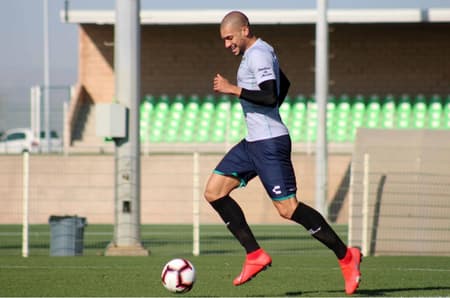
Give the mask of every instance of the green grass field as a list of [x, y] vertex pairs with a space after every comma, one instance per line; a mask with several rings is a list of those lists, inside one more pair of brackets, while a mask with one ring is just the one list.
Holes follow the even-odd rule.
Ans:
[[[175, 296], [163, 288], [160, 281], [161, 269], [168, 258], [160, 256], [138, 257], [104, 257], [98, 256], [76, 257], [54, 257], [38, 256], [25, 259], [18, 257], [0, 257], [0, 296], [56, 296], [60, 297], [101, 296], [131, 296], [150, 297]], [[216, 297], [221, 296], [233, 297], [252, 296], [270, 297], [291, 296], [344, 296], [342, 279], [335, 259], [331, 256], [285, 256], [273, 255], [273, 266], [246, 285], [234, 287], [231, 282], [234, 276], [240, 271], [242, 256], [211, 256], [189, 257], [196, 267], [197, 273], [197, 281], [192, 291], [183, 295], [188, 296]], [[450, 296], [450, 257], [370, 257], [365, 259], [362, 265], [363, 280], [356, 296]]]
[[[167, 261], [174, 257], [185, 257], [192, 261], [197, 271], [197, 281], [192, 291], [182, 296], [220, 297], [265, 296], [275, 297], [290, 296], [345, 296], [341, 274], [334, 256], [303, 231], [294, 226], [257, 226], [254, 231], [261, 243], [273, 256], [273, 266], [246, 285], [234, 287], [231, 280], [240, 272], [243, 259], [243, 251], [229, 235], [224, 226], [206, 226], [202, 228], [201, 256], [195, 257], [191, 254], [192, 246], [191, 242], [192, 232], [190, 226], [144, 226], [142, 230], [144, 244], [152, 253], [147, 257], [106, 257], [101, 255], [112, 235], [112, 227], [94, 225], [86, 227], [84, 257], [49, 257], [49, 228], [43, 225], [31, 227], [30, 258], [20, 258], [20, 226], [0, 226], [0, 297], [7, 297], [57, 297], [103, 297], [107, 296], [124, 297], [145, 297], [180, 296], [180, 294], [171, 294], [161, 285], [160, 276], [162, 268]], [[450, 296], [450, 257], [391, 257], [365, 257], [362, 266], [363, 279], [359, 291], [353, 296]], [[346, 226], [336, 226], [339, 233], [345, 238]]]

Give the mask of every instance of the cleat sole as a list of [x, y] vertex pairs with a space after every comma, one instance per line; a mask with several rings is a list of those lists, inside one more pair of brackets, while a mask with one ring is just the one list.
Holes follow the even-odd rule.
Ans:
[[248, 279], [246, 281], [236, 285], [235, 286], [245, 285], [244, 284], [250, 281], [257, 276], [260, 272], [265, 271], [270, 267], [272, 266], [272, 263], [270, 263], [265, 266], [259, 271], [253, 275]]

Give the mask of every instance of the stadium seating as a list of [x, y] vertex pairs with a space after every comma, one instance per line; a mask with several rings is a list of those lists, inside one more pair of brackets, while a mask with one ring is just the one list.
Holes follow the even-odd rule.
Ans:
[[[227, 95], [217, 95], [209, 94], [203, 97], [194, 94], [188, 96], [181, 94], [171, 97], [164, 94], [159, 96], [145, 95], [140, 106], [140, 130], [141, 142], [190, 143], [194, 142], [203, 143], [209, 142], [213, 143], [236, 142], [245, 136], [246, 130], [242, 108], [238, 99]], [[361, 95], [351, 96], [344, 94], [338, 96], [329, 96], [327, 104], [327, 125], [328, 141], [333, 142], [353, 142], [358, 127], [396, 129], [450, 129], [450, 95], [443, 97], [439, 95], [426, 96], [422, 94], [412, 96], [405, 94], [398, 97], [389, 94], [384, 96], [374, 95], [367, 96]], [[280, 114], [289, 129], [293, 142], [312, 142], [316, 141], [317, 125], [317, 105], [314, 96], [305, 96], [301, 94], [293, 97], [287, 97], [280, 108]]]

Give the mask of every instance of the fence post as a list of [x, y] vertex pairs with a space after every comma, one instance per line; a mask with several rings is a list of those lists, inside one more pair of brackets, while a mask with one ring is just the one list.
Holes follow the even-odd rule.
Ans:
[[364, 162], [363, 185], [363, 191], [362, 214], [362, 252], [364, 255], [368, 255], [369, 247], [368, 238], [369, 240], [368, 233], [369, 233], [368, 229], [369, 211], [369, 185], [370, 181], [369, 180], [369, 164], [370, 158], [368, 153], [364, 153]]
[[193, 255], [197, 257], [200, 253], [200, 197], [199, 199], [200, 194], [199, 173], [199, 153], [194, 151], [193, 156]]
[[29, 244], [28, 242], [29, 238], [28, 234], [28, 230], [29, 222], [28, 224], [29, 214], [29, 153], [24, 151], [23, 156], [23, 203], [22, 208], [23, 206], [22, 217], [22, 257], [28, 257], [29, 253]]

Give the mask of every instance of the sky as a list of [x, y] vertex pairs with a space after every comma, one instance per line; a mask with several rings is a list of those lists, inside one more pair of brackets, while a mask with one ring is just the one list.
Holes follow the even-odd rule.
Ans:
[[[34, 85], [42, 85], [44, 81], [44, 27], [43, 23], [44, 9], [44, 0], [0, 0], [0, 38], [1, 42], [0, 53], [0, 131], [17, 126], [29, 126], [30, 87]], [[64, 9], [65, 0], [48, 0], [49, 42], [49, 53], [50, 85], [69, 86], [75, 84], [77, 80], [78, 52], [78, 41], [77, 24], [62, 23], [59, 17], [59, 12]], [[253, 0], [249, 1], [241, 0], [216, 1], [212, 0], [166, 0], [162, 1], [148, 0], [141, 0], [141, 9], [192, 9], [215, 8], [227, 9], [268, 8], [279, 8], [314, 9], [316, 5], [316, 0]], [[450, 0], [328, 0], [328, 8], [414, 8], [445, 7], [450, 8]], [[101, 9], [115, 10], [115, 0], [67, 0], [70, 9], [82, 10]]]

